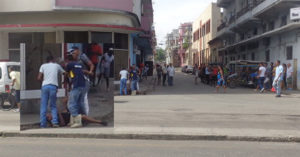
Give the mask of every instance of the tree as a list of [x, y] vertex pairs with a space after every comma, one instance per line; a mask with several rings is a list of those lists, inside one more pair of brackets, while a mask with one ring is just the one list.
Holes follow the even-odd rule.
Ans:
[[164, 49], [160, 48], [157, 48], [155, 58], [156, 61], [161, 61], [159, 62], [165, 61], [166, 57], [166, 53]]

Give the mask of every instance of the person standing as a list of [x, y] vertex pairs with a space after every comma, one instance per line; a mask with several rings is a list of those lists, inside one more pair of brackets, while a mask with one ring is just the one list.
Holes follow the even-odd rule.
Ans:
[[282, 89], [286, 90], [287, 88], [287, 65], [286, 64], [282, 64], [283, 68], [283, 76]]
[[127, 84], [128, 76], [129, 74], [127, 70], [123, 67], [121, 71], [120, 72], [120, 95], [123, 95], [123, 90], [124, 92], [124, 94], [127, 95]]
[[50, 102], [51, 113], [53, 118], [52, 121], [53, 127], [59, 127], [59, 126], [56, 102], [57, 98], [58, 82], [59, 73], [60, 74], [66, 73], [65, 72], [62, 67], [54, 62], [54, 58], [52, 56], [48, 56], [50, 57], [47, 57], [47, 63], [42, 65], [40, 68], [37, 80], [42, 81], [41, 97], [40, 112], [40, 127], [42, 128], [46, 128], [47, 126], [47, 117], [46, 119], [48, 103]]
[[264, 92], [265, 89], [264, 86], [265, 77], [266, 69], [263, 64], [264, 63], [260, 63], [259, 66], [258, 77], [257, 75], [259, 87], [261, 93]]
[[173, 84], [174, 80], [175, 73], [175, 69], [172, 64], [171, 62], [167, 70], [168, 72], [168, 84], [169, 86], [173, 86], [174, 82]]
[[287, 79], [286, 77], [287, 81], [287, 88], [288, 90], [292, 90], [293, 86], [293, 68], [289, 62], [287, 65]]
[[206, 65], [205, 70], [206, 81], [208, 81], [205, 83], [209, 84], [210, 82], [210, 77], [211, 71], [209, 65]]
[[69, 96], [69, 104], [68, 108], [70, 112], [71, 115], [70, 120], [70, 124], [71, 128], [75, 128], [83, 126], [82, 125], [82, 115], [86, 115], [87, 114], [83, 113], [80, 112], [85, 110], [84, 97], [85, 99], [85, 92], [86, 84], [85, 86], [86, 81], [84, 75], [84, 73], [89, 73], [89, 71], [83, 69], [83, 65], [78, 62], [78, 54], [74, 53], [75, 50], [69, 50], [70, 61], [67, 65], [66, 71], [69, 73], [69, 76], [71, 80], [71, 85], [70, 89], [71, 89]]
[[110, 70], [112, 62], [114, 61], [113, 48], [110, 48], [108, 53], [105, 53], [104, 56], [105, 61], [104, 66], [104, 77], [106, 81], [106, 90], [109, 91], [109, 84], [110, 72], [111, 72]]
[[274, 78], [273, 85], [276, 90], [276, 97], [281, 97], [281, 83], [283, 80], [283, 66], [281, 65], [279, 60], [277, 60], [275, 66], [276, 64], [275, 76]]
[[90, 87], [90, 83], [89, 76], [93, 76], [94, 74], [93, 72], [95, 67], [94, 66], [94, 65], [86, 55], [80, 51], [78, 47], [72, 47], [72, 49], [68, 52], [73, 51], [72, 53], [79, 57], [76, 57], [78, 62], [83, 66], [83, 70], [87, 71], [87, 73], [84, 73], [84, 77], [86, 82], [85, 84], [85, 88], [84, 93], [85, 91], [85, 96], [84, 101], [85, 107], [84, 111], [80, 111], [86, 115], [90, 114], [89, 113], [89, 109], [88, 94]]
[[136, 92], [138, 89], [137, 85], [138, 81], [138, 76], [139, 74], [136, 68], [135, 64], [133, 64], [133, 65], [130, 72], [130, 77], [131, 85], [131, 89], [132, 93], [134, 90]]
[[163, 74], [162, 67], [159, 65], [155, 66], [158, 68], [156, 69], [157, 75], [157, 85], [161, 85], [162, 79], [161, 79]]
[[166, 86], [165, 81], [166, 83], [167, 75], [167, 68], [165, 63], [162, 67], [162, 71], [163, 81], [163, 86]]
[[20, 112], [21, 103], [20, 102], [20, 92], [21, 88], [20, 83], [20, 72], [18, 71], [13, 67], [10, 67], [8, 68], [10, 79], [11, 77], [12, 83], [11, 85], [12, 87], [16, 92], [16, 101], [18, 109], [15, 110], [15, 112]]

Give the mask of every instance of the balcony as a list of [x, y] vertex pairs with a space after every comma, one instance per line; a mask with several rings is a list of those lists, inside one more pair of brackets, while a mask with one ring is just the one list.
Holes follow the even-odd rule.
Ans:
[[217, 4], [219, 7], [223, 7], [224, 8], [228, 6], [229, 4], [230, 6], [230, 3], [234, 0], [217, 0]]
[[267, 0], [253, 0], [255, 1], [251, 4], [250, 4], [243, 8], [239, 11], [237, 13], [236, 19], [237, 17], [237, 19], [242, 16], [248, 12], [252, 10], [265, 1]]

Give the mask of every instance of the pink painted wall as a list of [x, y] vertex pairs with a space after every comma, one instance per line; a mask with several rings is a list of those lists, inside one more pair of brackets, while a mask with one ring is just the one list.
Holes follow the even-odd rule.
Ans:
[[119, 10], [124, 11], [133, 12], [134, 3], [133, 0], [56, 0], [56, 7], [76, 7], [93, 8], [106, 9], [115, 10]]

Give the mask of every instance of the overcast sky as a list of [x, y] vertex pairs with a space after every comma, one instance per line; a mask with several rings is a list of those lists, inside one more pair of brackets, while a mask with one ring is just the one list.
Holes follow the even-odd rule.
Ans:
[[163, 42], [164, 44], [165, 40], [166, 34], [179, 27], [180, 23], [191, 22], [192, 22], [199, 17], [202, 11], [212, 2], [216, 2], [216, 0], [153, 0], [154, 4], [154, 22], [156, 31], [157, 39], [158, 44]]

